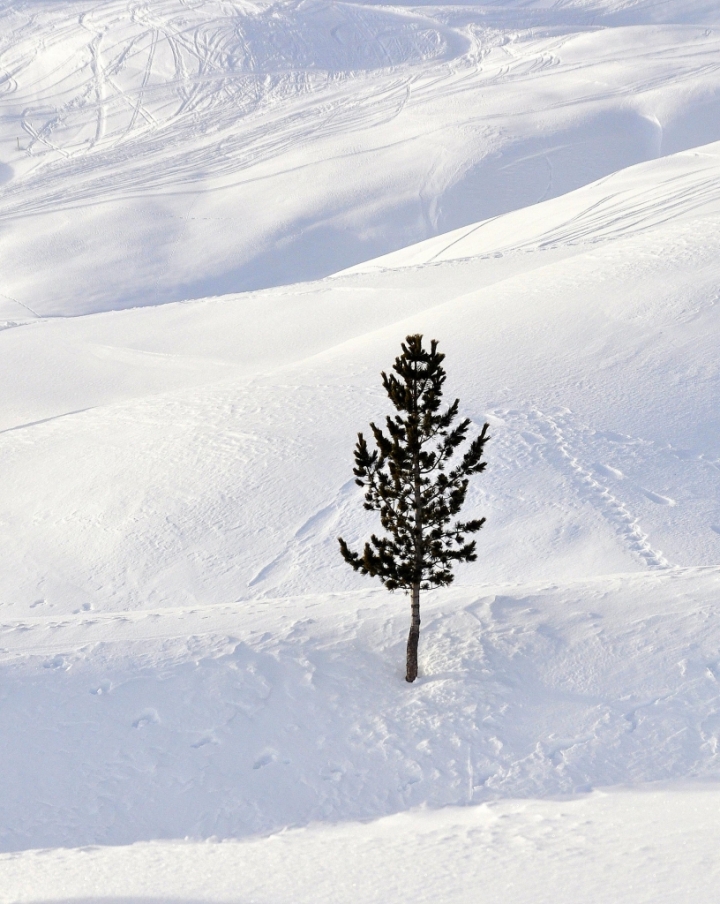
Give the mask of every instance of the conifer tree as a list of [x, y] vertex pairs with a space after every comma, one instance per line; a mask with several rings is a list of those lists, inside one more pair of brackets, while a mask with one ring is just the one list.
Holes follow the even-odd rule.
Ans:
[[453, 563], [475, 561], [476, 540], [468, 540], [466, 535], [478, 532], [486, 520], [453, 521], [464, 503], [471, 475], [484, 471], [486, 465], [482, 458], [488, 427], [485, 423], [480, 434], [470, 442], [460, 460], [453, 466], [450, 459], [466, 439], [471, 422], [467, 418], [454, 426], [460, 402], [456, 399], [445, 411], [441, 411], [442, 391], [446, 376], [442, 363], [445, 356], [437, 351], [438, 342], [432, 339], [429, 351], [423, 347], [422, 334], [408, 335], [393, 366], [394, 374], [381, 373], [383, 385], [398, 414], [386, 417], [386, 432], [371, 423], [376, 448], [371, 451], [363, 434], [359, 433], [354, 455], [356, 483], [365, 489], [365, 509], [378, 511], [386, 536], [372, 535], [361, 554], [351, 551], [344, 540], [338, 537], [342, 556], [357, 571], [380, 579], [389, 590], [402, 589], [411, 594], [411, 624], [407, 647], [406, 680], [411, 683], [418, 675], [417, 657], [420, 623], [420, 591], [453, 582]]

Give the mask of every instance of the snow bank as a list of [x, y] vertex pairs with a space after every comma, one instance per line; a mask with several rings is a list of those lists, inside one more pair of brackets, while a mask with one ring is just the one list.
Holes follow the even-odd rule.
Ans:
[[641, 790], [622, 789], [571, 800], [501, 802], [472, 808], [414, 811], [362, 825], [315, 826], [245, 842], [136, 844], [129, 847], [27, 852], [20, 855], [0, 855], [0, 903], [61, 902], [71, 904], [111, 900], [117, 904], [176, 904], [249, 901], [267, 904], [327, 904], [351, 900], [360, 904], [401, 904], [409, 899], [424, 904], [440, 901], [449, 904], [570, 904], [684, 904], [690, 899], [713, 900], [719, 879], [716, 852], [720, 795], [716, 786], [695, 785]]
[[403, 680], [403, 652], [408, 624], [407, 600], [378, 591], [273, 600], [210, 608], [4, 620], [0, 626], [2, 658], [1, 702], [7, 730], [0, 757], [4, 785], [1, 848], [128, 843], [139, 839], [250, 835], [320, 820], [372, 819], [414, 807], [477, 803], [491, 799], [577, 794], [599, 786], [718, 776], [720, 647], [719, 572], [718, 568], [623, 575], [566, 585], [488, 587], [472, 594], [459, 589], [429, 594], [423, 608], [420, 679], [410, 687]]

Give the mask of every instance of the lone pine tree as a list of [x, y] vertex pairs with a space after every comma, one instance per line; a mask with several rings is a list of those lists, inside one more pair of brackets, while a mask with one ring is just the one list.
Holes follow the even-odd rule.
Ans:
[[376, 448], [371, 452], [363, 434], [359, 433], [354, 455], [356, 484], [365, 488], [365, 509], [378, 511], [386, 537], [371, 536], [361, 555], [351, 550], [343, 539], [338, 537], [342, 556], [357, 571], [380, 579], [389, 590], [403, 589], [411, 593], [411, 624], [407, 647], [406, 680], [413, 683], [418, 673], [417, 657], [420, 625], [420, 591], [435, 586], [448, 585], [453, 581], [452, 564], [476, 560], [476, 540], [468, 541], [466, 535], [478, 532], [486, 520], [453, 521], [465, 501], [470, 475], [482, 472], [487, 465], [481, 460], [489, 427], [485, 423], [479, 436], [473, 439], [454, 468], [449, 461], [467, 437], [469, 418], [454, 426], [460, 403], [457, 399], [441, 413], [442, 388], [447, 376], [442, 365], [445, 356], [437, 351], [438, 342], [432, 339], [429, 351], [423, 347], [422, 334], [408, 335], [393, 366], [394, 374], [381, 373], [383, 385], [398, 414], [386, 417], [386, 433], [371, 422]]

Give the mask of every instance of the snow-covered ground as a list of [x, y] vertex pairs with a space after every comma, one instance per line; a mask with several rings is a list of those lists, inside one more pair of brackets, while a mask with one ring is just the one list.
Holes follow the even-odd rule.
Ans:
[[[252, 901], [643, 902], [711, 900], [718, 882], [720, 672], [720, 6], [707, 0], [392, 5], [325, 2], [5, 0], [0, 8], [0, 474], [0, 901]], [[474, 481], [466, 511], [487, 516], [476, 563], [459, 569], [455, 586], [424, 597], [419, 680], [409, 687], [401, 674], [409, 604], [352, 573], [337, 555], [337, 534], [357, 544], [374, 525], [351, 474], [354, 435], [388, 410], [379, 379], [407, 333], [437, 337], [447, 355], [448, 391], [477, 428], [489, 420], [488, 471]]]
[[3, 623], [3, 713], [14, 734], [2, 756], [3, 776], [25, 775], [27, 780], [8, 783], [3, 796], [2, 846], [5, 850], [64, 845], [125, 844], [139, 839], [237, 837], [320, 820], [370, 819], [420, 806], [466, 805], [502, 797], [531, 798], [585, 793], [596, 787], [691, 778], [713, 780], [718, 770], [720, 651], [720, 568], [702, 568], [617, 575], [572, 583], [508, 584], [476, 591], [456, 589], [428, 595], [424, 608], [422, 673], [415, 687], [404, 686], [403, 649], [407, 626], [407, 608], [380, 591], [328, 594], [201, 607], [28, 618]]
[[61, 901], [68, 903], [111, 901], [115, 904], [194, 904], [207, 901], [270, 904], [335, 904], [340, 901], [374, 904], [408, 901], [457, 904], [556, 904], [562, 902], [601, 904], [661, 904], [694, 900], [715, 901], [720, 873], [717, 854], [719, 793], [717, 786], [696, 785], [640, 791], [618, 790], [565, 801], [543, 800], [506, 801], [471, 808], [415, 811], [364, 824], [318, 825], [244, 842], [207, 843], [171, 842], [140, 843], [127, 847], [27, 852], [21, 855], [0, 855], [1, 901], [16, 904]]

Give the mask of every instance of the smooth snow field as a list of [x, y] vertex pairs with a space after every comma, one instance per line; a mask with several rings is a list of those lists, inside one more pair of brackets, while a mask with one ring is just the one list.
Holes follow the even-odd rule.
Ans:
[[[327, 0], [0, 0], [0, 904], [231, 904], [406, 904], [683, 904], [720, 898], [720, 6], [715, 0], [492, 0], [481, 3], [346, 3]], [[477, 431], [488, 421], [487, 471], [473, 479], [463, 516], [487, 518], [474, 563], [457, 568], [455, 584], [423, 595], [419, 679], [403, 681], [410, 601], [351, 571], [337, 552], [340, 534], [356, 549], [378, 526], [352, 476], [354, 437], [390, 411], [379, 378], [414, 331], [439, 340], [448, 373], [446, 392]]]

